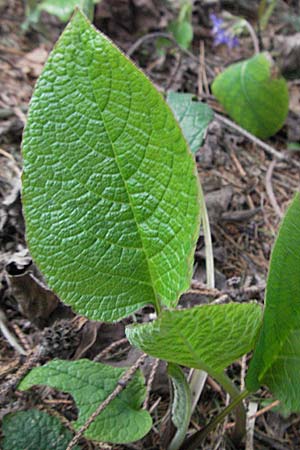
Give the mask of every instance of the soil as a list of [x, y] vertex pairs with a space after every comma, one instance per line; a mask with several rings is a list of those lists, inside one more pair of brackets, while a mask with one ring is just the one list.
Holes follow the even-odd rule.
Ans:
[[[1, 366], [0, 375], [2, 386], [12, 385], [2, 403], [1, 419], [7, 413], [35, 407], [59, 414], [67, 425], [76, 418], [77, 411], [71, 397], [48, 388], [37, 388], [29, 393], [18, 392], [15, 388], [17, 374], [54, 357], [70, 359], [94, 358], [127, 367], [137, 359], [137, 353], [125, 340], [124, 329], [129, 319], [116, 324], [95, 323], [76, 315], [47, 288], [42, 276], [31, 260], [25, 241], [25, 228], [20, 197], [22, 162], [20, 147], [29, 103], [35, 83], [51, 49], [65, 25], [53, 16], [43, 13], [38, 23], [24, 31], [25, 11], [23, 1], [0, 1], [0, 78], [1, 82], [0, 105], [0, 320], [12, 336], [9, 340], [0, 332]], [[289, 75], [290, 109], [286, 124], [267, 144], [286, 156], [282, 161], [260, 145], [257, 140], [245, 137], [238, 129], [217, 119], [210, 124], [204, 144], [196, 154], [198, 172], [205, 192], [211, 227], [216, 268], [216, 290], [205, 290], [205, 255], [203, 237], [200, 233], [195, 256], [195, 270], [190, 290], [179, 301], [186, 306], [211, 302], [243, 302], [251, 300], [263, 302], [270, 255], [280, 220], [299, 184], [299, 153], [287, 150], [288, 144], [300, 143], [300, 76], [297, 40], [298, 2], [280, 1], [268, 25], [258, 36], [262, 48], [277, 54], [279, 63], [283, 52], [291, 61], [288, 69], [286, 56], [282, 67]], [[172, 90], [193, 93], [206, 102], [219, 114], [225, 114], [210, 92], [209, 87], [215, 75], [232, 63], [253, 55], [252, 41], [246, 36], [241, 37], [239, 46], [231, 50], [213, 45], [209, 13], [223, 10], [244, 16], [256, 26], [258, 0], [249, 8], [249, 1], [194, 1], [193, 16], [194, 39], [190, 51], [183, 51], [171, 42], [162, 52], [158, 45], [156, 33], [165, 32], [169, 22], [176, 17], [175, 2], [160, 0], [104, 0], [95, 7], [95, 25], [108, 36], [142, 68], [161, 92]], [[251, 401], [251, 407], [257, 416], [252, 431], [253, 444], [249, 440], [246, 449], [300, 449], [299, 415], [284, 417], [268, 391], [262, 390]], [[153, 429], [143, 441], [125, 446], [111, 446], [81, 441], [83, 448], [158, 449], [163, 447], [162, 434], [169, 435], [173, 430], [162, 421], [168, 407], [169, 387], [164, 365], [148, 358], [143, 369], [147, 378], [156, 371], [148, 404], [154, 419]], [[212, 379], [208, 379], [190, 425], [190, 432], [199, 429], [225, 407], [227, 396]], [[232, 426], [232, 416], [211, 434], [202, 449], [234, 449], [227, 432]], [[228, 368], [228, 375], [243, 386], [248, 358], [244, 358]], [[41, 339], [48, 340], [49, 351], [46, 357], [36, 357], [34, 350]], [[262, 414], [256, 413], [269, 404]], [[295, 19], [287, 23], [287, 16]]]

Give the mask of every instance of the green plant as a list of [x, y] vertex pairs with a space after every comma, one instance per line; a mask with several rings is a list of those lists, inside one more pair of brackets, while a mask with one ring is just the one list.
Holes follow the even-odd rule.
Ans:
[[173, 35], [179, 45], [185, 49], [188, 49], [193, 39], [193, 28], [191, 23], [192, 17], [192, 12], [193, 0], [180, 0], [180, 10], [177, 19], [170, 23], [169, 28]]
[[268, 54], [261, 53], [249, 59], [229, 66], [226, 70], [216, 77], [213, 83], [212, 88], [213, 93], [231, 117], [244, 128], [260, 138], [268, 138], [277, 132], [283, 125], [288, 113], [289, 98], [287, 84], [285, 80], [279, 76], [273, 62]]
[[[22, 193], [28, 243], [33, 257], [46, 277], [50, 287], [77, 312], [95, 320], [116, 321], [149, 304], [155, 309], [158, 318], [150, 323], [132, 325], [126, 329], [129, 340], [145, 352], [169, 361], [169, 372], [175, 391], [172, 416], [177, 432], [169, 445], [170, 450], [178, 449], [184, 440], [191, 413], [190, 391], [179, 364], [209, 372], [229, 393], [234, 400], [212, 424], [183, 443], [183, 449], [196, 448], [209, 430], [234, 408], [238, 408], [237, 425], [239, 439], [243, 431], [245, 413], [241, 401], [262, 383], [267, 383], [289, 410], [300, 410], [300, 393], [283, 386], [284, 366], [288, 360], [291, 376], [295, 377], [297, 367], [292, 358], [297, 352], [296, 304], [299, 300], [299, 264], [294, 264], [292, 272], [286, 270], [293, 262], [295, 242], [300, 245], [300, 200], [296, 197], [283, 223], [273, 254], [268, 285], [266, 309], [261, 332], [261, 307], [255, 303], [214, 305], [175, 310], [180, 294], [189, 287], [192, 270], [192, 260], [201, 218], [207, 235], [209, 231], [203, 195], [198, 180], [192, 155], [171, 110], [150, 82], [107, 38], [92, 27], [81, 12], [77, 11], [48, 59], [33, 96], [23, 142], [24, 169]], [[114, 390], [122, 373], [119, 369], [85, 360], [73, 362], [55, 360], [42, 367], [34, 368], [18, 386], [24, 390], [35, 384], [47, 385], [70, 392], [74, 397], [80, 411], [75, 427], [79, 428], [102, 400]], [[124, 392], [113, 400], [85, 431], [85, 437], [113, 442], [126, 442], [141, 438], [152, 427], [149, 413], [140, 410], [144, 392], [142, 375], [138, 374]], [[248, 390], [240, 393], [223, 371], [227, 366], [256, 346], [247, 381]], [[278, 298], [272, 290], [274, 277], [281, 280]], [[276, 316], [274, 309], [280, 300], [280, 315]], [[187, 109], [189, 115], [191, 107], [189, 97]], [[292, 286], [288, 292], [284, 290], [286, 284]]]

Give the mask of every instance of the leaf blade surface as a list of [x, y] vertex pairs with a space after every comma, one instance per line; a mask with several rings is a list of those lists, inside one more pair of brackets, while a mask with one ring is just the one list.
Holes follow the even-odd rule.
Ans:
[[197, 153], [196, 152], [202, 144], [209, 124], [212, 120], [214, 115], [212, 110], [207, 104], [197, 101], [193, 101], [193, 95], [186, 93], [180, 93], [169, 91], [167, 95], [167, 101], [171, 108], [180, 125], [192, 152], [193, 153]]
[[256, 304], [232, 304], [222, 305], [207, 305], [184, 310], [163, 311], [159, 319], [148, 324], [129, 326], [126, 330], [126, 334], [132, 345], [136, 346], [152, 356], [160, 358], [181, 365], [206, 371], [211, 374], [218, 373], [241, 356], [252, 349], [261, 321], [261, 307]]
[[246, 384], [249, 390], [256, 390], [263, 384], [267, 385], [270, 389], [280, 400], [285, 409], [291, 411], [300, 411], [300, 391], [299, 382], [300, 360], [300, 272], [300, 195], [297, 194], [287, 211], [280, 228], [272, 253], [267, 285], [263, 324], [246, 379]]
[[65, 303], [69, 304], [79, 313], [97, 320], [114, 321], [126, 316], [148, 303], [175, 305], [179, 296], [188, 286], [192, 271], [192, 259], [199, 226], [199, 187], [194, 162], [178, 125], [163, 99], [150, 82], [110, 41], [91, 26], [78, 10], [52, 52], [37, 85], [32, 101], [23, 143], [24, 168], [23, 179], [23, 201], [29, 247], [34, 259], [46, 278], [49, 285]]
[[[75, 429], [79, 429], [97, 408], [116, 387], [119, 380], [126, 370], [82, 359], [77, 361], [54, 360], [41, 367], [34, 368], [21, 382], [17, 389], [25, 390], [35, 385], [46, 385], [70, 393], [73, 397], [79, 410], [78, 420], [73, 423]], [[143, 375], [139, 371], [123, 392], [112, 401], [95, 420], [85, 433], [86, 437], [93, 440], [120, 443], [132, 442], [140, 439], [150, 430], [152, 423], [151, 417], [148, 412], [140, 409], [146, 393]]]
[[[48, 450], [65, 450], [72, 437], [72, 433], [62, 425], [62, 423], [57, 418], [37, 409], [30, 409], [32, 410], [20, 411], [6, 415], [3, 419], [3, 425], [2, 425], [4, 437], [3, 442], [3, 450], [25, 450], [35, 450], [39, 449]], [[74, 450], [80, 450], [80, 446], [75, 446]]]
[[233, 64], [215, 78], [212, 87], [212, 91], [224, 108], [233, 119], [244, 128], [260, 138], [264, 139], [269, 137], [276, 133], [283, 125], [287, 115], [289, 99], [287, 85], [284, 79], [274, 72], [272, 73], [273, 68], [270, 60], [263, 52], [253, 57], [240, 63]]

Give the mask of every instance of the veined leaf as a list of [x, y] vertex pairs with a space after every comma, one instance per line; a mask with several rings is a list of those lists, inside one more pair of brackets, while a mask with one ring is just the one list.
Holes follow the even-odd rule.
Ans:
[[282, 223], [272, 254], [266, 292], [266, 301], [262, 328], [249, 369], [246, 380], [247, 388], [252, 391], [257, 390], [261, 384], [267, 385], [270, 389], [281, 401], [286, 410], [300, 412], [300, 386], [299, 382], [300, 364], [300, 195], [297, 194], [287, 212]]
[[189, 145], [192, 152], [195, 153], [202, 144], [209, 124], [212, 120], [214, 115], [212, 110], [207, 104], [197, 101], [193, 101], [193, 95], [186, 93], [180, 93], [169, 91], [167, 95], [167, 101], [170, 106], [182, 129], [184, 135]]
[[[79, 410], [79, 415], [77, 421], [72, 423], [75, 429], [79, 429], [97, 408], [115, 388], [119, 380], [126, 370], [82, 359], [77, 361], [54, 360], [43, 366], [34, 368], [22, 381], [18, 388], [22, 390], [28, 389], [34, 385], [46, 385], [70, 393], [73, 397]], [[128, 385], [103, 411], [90, 426], [84, 435], [88, 438], [97, 441], [103, 441], [115, 443], [125, 443], [138, 440], [148, 433], [152, 424], [151, 417], [147, 411], [140, 409], [146, 393], [143, 375], [139, 371]]]
[[23, 176], [23, 200], [28, 244], [33, 257], [46, 278], [49, 285], [64, 302], [72, 306], [79, 313], [96, 320], [113, 321], [128, 315], [146, 304], [176, 305], [179, 295], [188, 288], [192, 272], [192, 260], [200, 222], [199, 187], [194, 161], [178, 125], [166, 103], [147, 78], [104, 36], [93, 28], [79, 11], [73, 17], [51, 54], [37, 85], [31, 104], [23, 142], [24, 169]]
[[218, 373], [241, 356], [251, 350], [261, 322], [261, 307], [256, 304], [238, 304], [233, 303], [221, 305], [207, 305], [184, 310], [163, 311], [158, 319], [148, 324], [128, 326], [126, 330], [126, 334], [131, 344], [141, 349], [152, 356], [189, 367], [203, 370], [211, 374]]
[[[68, 444], [72, 438], [72, 433], [63, 426], [59, 419], [36, 409], [22, 411], [6, 415], [3, 419], [2, 431], [4, 435], [3, 444], [3, 450], [36, 450], [40, 449], [45, 450], [66, 450]], [[75, 446], [73, 450], [80, 450], [80, 446]]]
[[277, 132], [283, 125], [288, 112], [289, 95], [286, 81], [281, 77], [276, 74], [276, 70], [273, 66], [270, 58], [265, 54], [261, 53], [245, 61], [231, 65], [214, 80], [212, 87], [212, 91], [224, 108], [233, 119], [244, 128], [260, 138], [268, 138]]
[[185, 438], [188, 428], [191, 416], [191, 393], [189, 385], [183, 372], [179, 366], [174, 364], [168, 363], [168, 373], [172, 381], [174, 393], [174, 398], [172, 406], [172, 420], [177, 429], [177, 431], [170, 444], [168, 447], [168, 450], [177, 450], [181, 445]]

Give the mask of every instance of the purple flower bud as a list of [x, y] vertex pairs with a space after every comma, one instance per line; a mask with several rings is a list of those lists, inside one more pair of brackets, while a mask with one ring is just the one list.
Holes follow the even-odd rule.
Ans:
[[236, 36], [234, 36], [227, 28], [226, 30], [226, 25], [223, 19], [219, 17], [212, 13], [211, 15], [210, 13], [210, 18], [213, 24], [212, 33], [214, 36], [214, 44], [215, 46], [220, 45], [225, 45], [232, 49], [233, 48], [239, 45], [239, 42]]

